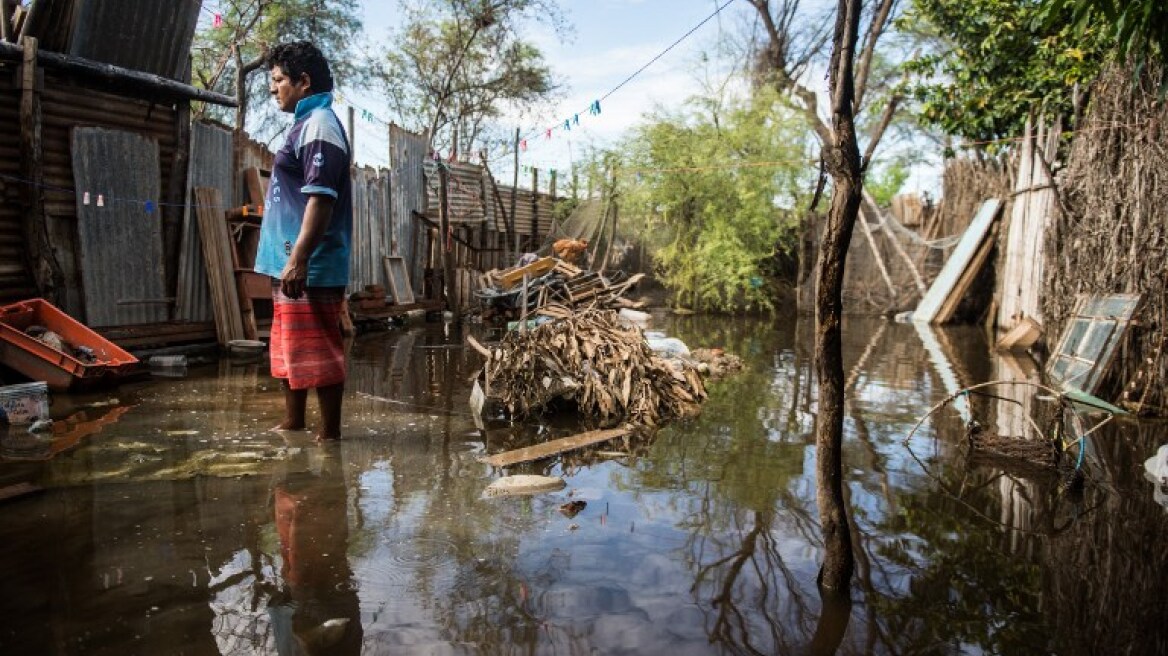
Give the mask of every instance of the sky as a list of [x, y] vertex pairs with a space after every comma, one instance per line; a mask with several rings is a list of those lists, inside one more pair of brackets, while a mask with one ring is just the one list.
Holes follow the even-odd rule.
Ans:
[[[560, 0], [571, 33], [563, 39], [549, 27], [533, 20], [524, 36], [540, 48], [565, 92], [550, 114], [537, 118], [512, 115], [501, 121], [511, 130], [518, 126], [527, 138], [527, 149], [520, 152], [520, 166], [559, 171], [562, 178], [589, 147], [609, 146], [657, 109], [679, 108], [687, 98], [703, 91], [702, 78], [717, 78], [717, 71], [734, 65], [716, 46], [723, 37], [739, 35], [756, 14], [747, 2], [735, 1], [710, 18], [728, 0]], [[377, 90], [343, 90], [341, 99], [357, 107], [355, 146], [358, 163], [382, 166], [388, 165], [388, 144], [384, 121], [393, 120]], [[401, 20], [398, 0], [361, 0], [365, 38], [374, 49], [386, 42], [389, 31]], [[929, 163], [914, 170], [905, 189], [925, 189], [936, 197], [939, 183], [936, 166]], [[492, 172], [503, 179], [509, 179], [512, 171], [510, 148], [501, 146], [492, 151]], [[568, 132], [558, 126], [547, 140], [545, 130], [579, 114], [581, 120]], [[589, 104], [604, 96], [599, 116], [588, 113]], [[660, 54], [660, 58], [622, 86], [616, 87]], [[695, 31], [662, 55], [674, 43], [696, 27]], [[804, 5], [813, 9], [822, 2], [811, 0]], [[884, 143], [882, 152], [894, 146]]]
[[[736, 1], [602, 102], [599, 116], [588, 113], [589, 105], [606, 94], [725, 4], [724, 0], [565, 0], [560, 3], [571, 32], [562, 40], [551, 28], [538, 24], [528, 25], [525, 36], [540, 48], [565, 92], [550, 114], [541, 119], [514, 115], [503, 121], [529, 135], [526, 150], [521, 152], [521, 165], [565, 171], [587, 147], [609, 145], [657, 107], [673, 108], [701, 90], [701, 52], [712, 50], [721, 31], [735, 31], [751, 10], [748, 4]], [[399, 17], [396, 0], [363, 0], [365, 35], [373, 43], [382, 43]], [[357, 145], [357, 161], [384, 165], [384, 138], [374, 132], [384, 131], [379, 121], [366, 119], [358, 108]], [[341, 95], [381, 119], [392, 120], [386, 110], [378, 111], [375, 93]], [[544, 130], [580, 114], [580, 122], [569, 131], [558, 128], [548, 140]], [[500, 169], [510, 170], [508, 154], [499, 160]], [[493, 155], [500, 156], [505, 151], [500, 147]]]

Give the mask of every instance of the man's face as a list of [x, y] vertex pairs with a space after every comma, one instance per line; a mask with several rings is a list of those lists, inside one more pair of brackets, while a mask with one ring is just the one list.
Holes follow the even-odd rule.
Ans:
[[300, 100], [312, 94], [310, 90], [311, 82], [307, 74], [302, 74], [298, 80], [286, 75], [281, 66], [277, 65], [270, 70], [270, 83], [269, 90], [280, 110], [286, 112], [294, 112], [297, 104]]

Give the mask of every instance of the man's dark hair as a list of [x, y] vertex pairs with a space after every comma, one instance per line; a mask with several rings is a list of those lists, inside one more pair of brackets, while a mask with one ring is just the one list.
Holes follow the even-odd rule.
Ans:
[[266, 66], [270, 70], [278, 65], [283, 73], [294, 80], [298, 80], [302, 74], [308, 74], [311, 82], [310, 90], [315, 93], [332, 91], [334, 85], [332, 75], [327, 61], [319, 49], [311, 41], [296, 41], [277, 45], [270, 50], [266, 58]]

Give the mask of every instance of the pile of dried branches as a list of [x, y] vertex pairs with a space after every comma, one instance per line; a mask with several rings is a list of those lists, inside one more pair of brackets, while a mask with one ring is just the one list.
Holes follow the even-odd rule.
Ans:
[[477, 375], [485, 395], [502, 403], [513, 417], [521, 418], [543, 411], [554, 399], [572, 400], [583, 415], [608, 425], [624, 421], [637, 425], [654, 426], [671, 418], [692, 418], [698, 414], [706, 393], [700, 374], [690, 362], [659, 357], [650, 350], [640, 329], [624, 325], [613, 310], [588, 310], [575, 313], [526, 330], [509, 332], [496, 347], [480, 351], [488, 360]]
[[1060, 335], [1080, 293], [1142, 293], [1145, 304], [1141, 313], [1142, 329], [1130, 332], [1133, 338], [1111, 367], [1116, 377], [1099, 394], [1112, 399], [1120, 386], [1127, 388], [1120, 402], [1134, 412], [1168, 412], [1164, 381], [1168, 378], [1164, 349], [1168, 331], [1168, 282], [1163, 271], [1168, 252], [1168, 149], [1165, 145], [1165, 128], [1168, 124], [1168, 103], [1157, 102], [1159, 71], [1149, 69], [1136, 78], [1129, 67], [1113, 67], [1094, 84], [1088, 116], [1077, 126], [1066, 165], [1056, 181], [1062, 209], [1047, 236], [1047, 261], [1042, 308], [1048, 336]]

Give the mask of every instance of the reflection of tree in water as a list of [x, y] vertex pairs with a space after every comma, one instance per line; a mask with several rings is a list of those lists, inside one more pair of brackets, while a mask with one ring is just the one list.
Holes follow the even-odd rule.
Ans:
[[782, 551], [819, 544], [817, 524], [813, 517], [813, 498], [799, 490], [810, 426], [800, 419], [799, 403], [811, 374], [805, 359], [769, 340], [791, 344], [790, 335], [763, 331], [700, 332], [699, 326], [685, 326], [698, 344], [725, 345], [727, 351], [743, 355], [752, 365], [739, 374], [712, 385], [703, 417], [689, 425], [672, 427], [663, 431], [652, 452], [652, 465], [640, 470], [627, 487], [627, 493], [638, 496], [641, 490], [680, 489], [699, 498], [691, 514], [679, 526], [690, 533], [683, 549], [685, 562], [695, 575], [691, 590], [706, 617], [705, 628], [710, 640], [733, 654], [797, 653], [806, 649], [820, 610], [812, 573], [797, 571], [783, 559]]

